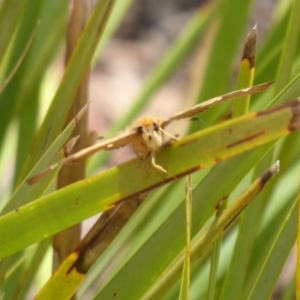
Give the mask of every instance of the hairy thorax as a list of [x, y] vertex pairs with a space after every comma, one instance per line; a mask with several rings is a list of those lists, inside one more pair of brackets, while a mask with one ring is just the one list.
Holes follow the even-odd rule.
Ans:
[[161, 120], [157, 118], [148, 116], [150, 117], [143, 117], [136, 120], [132, 125], [131, 129], [137, 133], [131, 137], [131, 144], [136, 154], [141, 157], [146, 157], [152, 152], [156, 152], [162, 147], [163, 143], [163, 133], [161, 129]]

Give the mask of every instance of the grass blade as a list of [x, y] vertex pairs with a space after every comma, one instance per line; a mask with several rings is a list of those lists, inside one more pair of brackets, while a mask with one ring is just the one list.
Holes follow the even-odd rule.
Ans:
[[[145, 192], [180, 177], [185, 176], [187, 172], [192, 172], [212, 165], [219, 161], [226, 159], [269, 142], [287, 134], [298, 128], [299, 109], [300, 101], [296, 100], [265, 112], [249, 114], [226, 122], [186, 137], [171, 147], [163, 150], [157, 154], [158, 164], [161, 159], [168, 172], [163, 182], [157, 174], [150, 174], [147, 180], [143, 179], [143, 170], [137, 170], [132, 178], [127, 178], [138, 161], [134, 160], [95, 176], [91, 179], [83, 180], [55, 192], [5, 215], [0, 218], [0, 231], [2, 238], [2, 247], [0, 251], [0, 258], [16, 251], [27, 245], [49, 236], [65, 228], [75, 224], [97, 213], [106, 209], [115, 202], [127, 199], [137, 194]], [[24, 229], [21, 237], [18, 228]], [[37, 226], [42, 220], [43, 228]], [[221, 145], [219, 141], [224, 141], [225, 145]], [[11, 228], [11, 232], [7, 232], [6, 228]], [[9, 224], [19, 224], [13, 227]], [[53, 220], [53, 213], [57, 218]], [[197, 153], [196, 157], [193, 153]]]
[[189, 300], [190, 298], [190, 263], [191, 245], [190, 241], [191, 237], [191, 218], [192, 200], [191, 179], [189, 175], [185, 177], [186, 185], [186, 197], [185, 201], [186, 207], [186, 244], [185, 257], [183, 267], [183, 272], [181, 282], [181, 286], [179, 299], [182, 300]]
[[295, 242], [296, 237], [297, 233], [297, 228], [296, 224], [297, 220], [297, 201], [294, 202], [286, 216], [285, 222], [282, 225], [278, 233], [275, 241], [271, 249], [255, 282], [249, 295], [244, 295], [245, 299], [252, 300], [260, 298], [265, 299], [269, 299], [271, 296], [274, 288], [279, 277], [281, 271]]
[[69, 109], [79, 84], [89, 66], [93, 54], [97, 44], [104, 30], [107, 19], [114, 3], [114, 1], [107, 0], [99, 2], [91, 16], [87, 25], [70, 60], [63, 78], [50, 107], [47, 115], [37, 135], [35, 144], [32, 153], [28, 159], [23, 171], [23, 177], [24, 177], [47, 148], [58, 134], [63, 126]]

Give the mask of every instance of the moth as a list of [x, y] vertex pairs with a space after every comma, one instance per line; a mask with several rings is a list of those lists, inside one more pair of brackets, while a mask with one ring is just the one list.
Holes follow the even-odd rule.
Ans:
[[57, 168], [66, 164], [73, 164], [101, 150], [107, 151], [119, 148], [126, 145], [131, 145], [135, 153], [142, 159], [144, 159], [151, 156], [151, 163], [154, 168], [162, 172], [168, 172], [161, 166], [155, 163], [155, 153], [163, 147], [165, 143], [165, 136], [170, 136], [173, 140], [177, 140], [178, 138], [168, 133], [165, 129], [170, 123], [176, 120], [191, 118], [200, 113], [206, 110], [212, 106], [230, 99], [251, 95], [262, 91], [268, 88], [274, 82], [268, 82], [262, 84], [243, 89], [238, 90], [216, 97], [185, 110], [181, 111], [166, 119], [162, 119], [150, 116], [146, 117], [142, 117], [133, 122], [131, 126], [123, 133], [115, 137], [103, 141], [81, 150], [50, 166], [40, 173], [32, 177], [28, 180], [30, 183], [34, 183], [49, 172]]

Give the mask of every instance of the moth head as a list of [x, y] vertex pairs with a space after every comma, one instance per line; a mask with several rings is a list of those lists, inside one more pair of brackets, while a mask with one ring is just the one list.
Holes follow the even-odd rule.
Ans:
[[134, 129], [137, 135], [141, 137], [145, 147], [147, 148], [149, 152], [157, 151], [158, 150], [162, 147], [163, 141], [163, 133], [161, 129], [161, 120], [157, 118], [151, 117], [145, 117], [138, 119], [134, 124]]

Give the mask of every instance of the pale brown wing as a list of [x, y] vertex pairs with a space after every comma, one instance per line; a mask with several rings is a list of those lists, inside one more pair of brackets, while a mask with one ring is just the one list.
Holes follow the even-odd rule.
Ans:
[[136, 134], [134, 131], [129, 131], [115, 137], [96, 144], [81, 150], [50, 166], [44, 170], [30, 178], [26, 181], [30, 184], [32, 184], [36, 182], [51, 171], [57, 168], [67, 164], [72, 164], [77, 162], [101, 150], [107, 150], [105, 151], [116, 149], [129, 144], [133, 135]]
[[60, 162], [64, 164], [67, 163], [74, 163], [91, 155], [101, 150], [103, 150], [107, 151], [119, 148], [128, 144], [129, 144], [133, 135], [136, 134], [134, 131], [128, 131], [115, 137], [96, 144], [81, 150], [68, 157], [62, 161]]
[[162, 128], [163, 128], [172, 122], [172, 121], [181, 119], [194, 117], [196, 115], [204, 111], [210, 107], [217, 104], [221, 102], [227, 101], [227, 100], [257, 93], [262, 91], [266, 89], [271, 86], [274, 82], [274, 81], [270, 82], [269, 82], [258, 85], [243, 89], [234, 91], [224, 95], [216, 97], [206, 101], [186, 110], [180, 112], [165, 120], [163, 120], [161, 124]]

